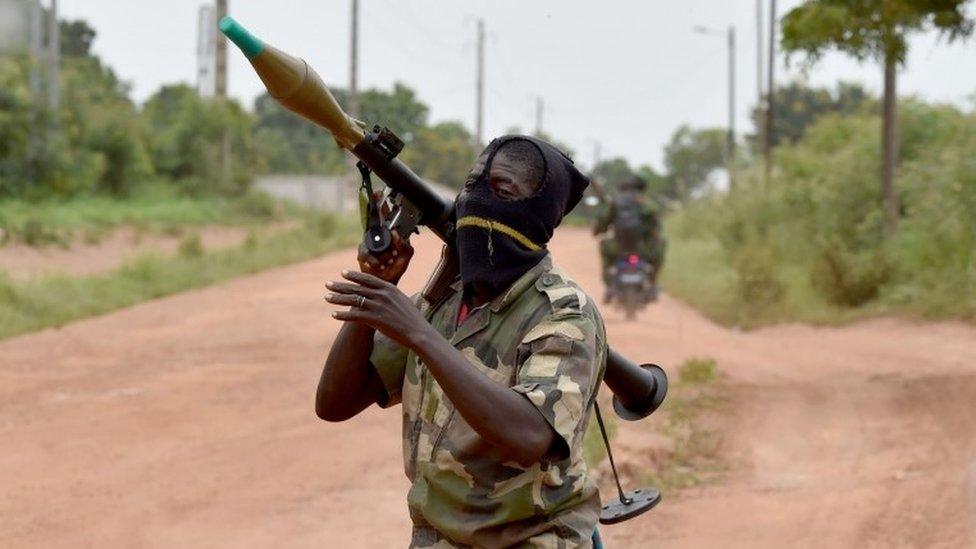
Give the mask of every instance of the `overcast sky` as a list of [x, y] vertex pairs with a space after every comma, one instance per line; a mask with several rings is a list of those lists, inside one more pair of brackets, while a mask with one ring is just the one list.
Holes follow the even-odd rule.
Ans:
[[[725, 38], [692, 32], [695, 24], [722, 30], [733, 24], [737, 31], [737, 100], [735, 120], [739, 134], [752, 131], [748, 113], [756, 101], [756, 0], [602, 1], [564, 0], [360, 0], [360, 87], [389, 87], [398, 80], [410, 85], [430, 107], [432, 121], [459, 120], [474, 128], [476, 19], [483, 18], [486, 26], [486, 138], [516, 126], [530, 131], [534, 126], [536, 97], [545, 99], [543, 129], [572, 147], [580, 164], [590, 165], [598, 141], [604, 158], [623, 155], [633, 164], [647, 163], [662, 168], [662, 148], [678, 125], [725, 126], [728, 116]], [[99, 33], [93, 49], [133, 86], [134, 97], [141, 102], [163, 83], [194, 82], [198, 0], [60, 0], [62, 17], [87, 19]], [[230, 14], [264, 40], [309, 61], [328, 84], [348, 84], [350, 0], [230, 0]], [[913, 38], [908, 66], [901, 76], [899, 92], [971, 107], [976, 89], [976, 43], [945, 45], [930, 34]], [[859, 65], [839, 55], [828, 56], [807, 75], [811, 83], [832, 85], [840, 79], [862, 82], [875, 91], [880, 90], [881, 69], [873, 64]], [[250, 105], [263, 88], [242, 55], [233, 47], [229, 53], [229, 93]], [[779, 63], [779, 81], [800, 76], [798, 62], [790, 69]], [[780, 0], [780, 15], [801, 1]]]

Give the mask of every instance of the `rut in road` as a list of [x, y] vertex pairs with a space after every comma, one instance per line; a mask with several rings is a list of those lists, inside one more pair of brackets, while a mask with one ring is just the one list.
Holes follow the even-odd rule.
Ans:
[[[313, 261], [269, 271], [200, 291], [181, 294], [67, 326], [0, 342], [0, 494], [0, 545], [7, 547], [107, 546], [192, 547], [389, 547], [405, 545], [408, 534], [398, 412], [371, 408], [353, 421], [332, 426], [314, 418], [313, 395], [321, 362], [338, 328], [321, 298], [324, 281], [353, 264], [354, 252], [347, 250]], [[719, 362], [725, 404], [718, 424], [728, 469], [718, 484], [665, 495], [665, 501], [648, 515], [603, 531], [609, 547], [972, 546], [976, 484], [976, 417], [976, 329], [956, 323], [920, 324], [886, 318], [838, 329], [790, 325], [743, 333], [720, 328], [668, 296], [629, 324], [614, 310], [604, 310], [611, 343], [628, 356], [673, 367], [689, 356], [711, 356]], [[561, 229], [552, 246], [554, 257], [595, 297], [601, 293], [596, 244], [583, 230]], [[620, 423], [616, 445], [626, 448], [621, 457], [639, 468], [653, 418], [641, 423]], [[417, 238], [418, 252], [404, 285], [416, 290], [439, 250], [431, 238]]]

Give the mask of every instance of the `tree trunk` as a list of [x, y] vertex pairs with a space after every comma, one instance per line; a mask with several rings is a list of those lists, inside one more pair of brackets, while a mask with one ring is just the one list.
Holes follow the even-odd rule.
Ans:
[[889, 54], [885, 60], [884, 83], [882, 143], [883, 153], [882, 176], [882, 197], [884, 213], [884, 234], [886, 238], [891, 236], [895, 231], [898, 221], [898, 199], [895, 187], [895, 179], [898, 162], [898, 140], [896, 110], [897, 105], [896, 82], [897, 61]]

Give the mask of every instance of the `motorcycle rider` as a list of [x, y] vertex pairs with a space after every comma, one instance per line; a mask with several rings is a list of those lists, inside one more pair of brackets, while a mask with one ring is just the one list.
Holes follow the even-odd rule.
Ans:
[[658, 214], [646, 195], [647, 184], [640, 176], [632, 175], [622, 180], [615, 186], [617, 191], [610, 198], [608, 206], [598, 218], [593, 230], [594, 234], [598, 236], [607, 232], [612, 228], [612, 234], [601, 240], [600, 245], [603, 278], [606, 290], [604, 297], [605, 303], [615, 298], [611, 267], [623, 254], [635, 253], [646, 259], [653, 268], [651, 273], [652, 299], [657, 299], [657, 277], [664, 260], [666, 244]]

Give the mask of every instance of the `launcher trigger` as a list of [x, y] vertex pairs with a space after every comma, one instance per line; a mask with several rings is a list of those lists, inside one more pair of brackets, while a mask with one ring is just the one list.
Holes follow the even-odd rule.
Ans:
[[391, 232], [396, 231], [402, 239], [407, 240], [412, 234], [419, 233], [418, 227], [422, 215], [420, 210], [401, 193], [395, 191], [388, 187], [384, 196], [384, 205], [387, 205], [389, 213], [385, 225]]

